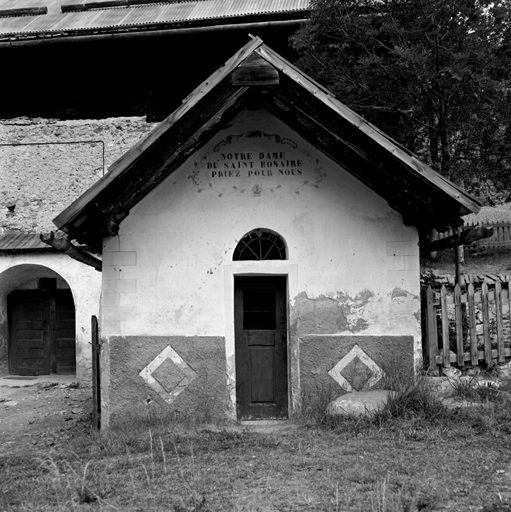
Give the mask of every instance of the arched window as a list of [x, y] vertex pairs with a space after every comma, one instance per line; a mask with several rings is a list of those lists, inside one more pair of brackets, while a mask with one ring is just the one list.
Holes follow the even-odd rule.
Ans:
[[242, 237], [234, 251], [233, 258], [234, 261], [260, 260], [283, 260], [287, 259], [285, 241], [278, 235], [269, 231], [261, 229], [257, 229]]

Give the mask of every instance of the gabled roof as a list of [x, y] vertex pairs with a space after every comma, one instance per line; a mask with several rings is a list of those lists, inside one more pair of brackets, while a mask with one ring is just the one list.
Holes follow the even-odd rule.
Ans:
[[211, 26], [226, 28], [229, 24], [262, 25], [277, 21], [281, 23], [297, 21], [305, 17], [310, 11], [310, 0], [227, 0], [176, 1], [158, 2], [151, 0], [0, 0], [0, 39], [13, 44], [18, 41], [42, 40], [55, 40], [90, 35], [96, 38], [102, 34], [112, 34], [155, 33], [159, 31], [177, 32]]
[[138, 202], [232, 120], [246, 106], [266, 109], [387, 201], [392, 208], [402, 214], [405, 224], [417, 226], [421, 230], [436, 228], [444, 232], [448, 226], [457, 227], [463, 224], [461, 216], [481, 209], [477, 201], [417, 159], [414, 155], [340, 102], [324, 88], [274, 52], [258, 38], [254, 38], [184, 100], [181, 106], [149, 134], [112, 165], [108, 173], [53, 220], [57, 227], [68, 233], [69, 237], [98, 249], [102, 237], [115, 235], [121, 222]]

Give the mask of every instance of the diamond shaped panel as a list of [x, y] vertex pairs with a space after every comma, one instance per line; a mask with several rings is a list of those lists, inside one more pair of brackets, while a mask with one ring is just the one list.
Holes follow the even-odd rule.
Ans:
[[[169, 344], [165, 349], [152, 360], [139, 374], [146, 382], [153, 389], [169, 404], [173, 402], [181, 392], [185, 390], [190, 383], [196, 379], [198, 375], [174, 350]], [[156, 371], [163, 365], [167, 363], [167, 361], [177, 367], [184, 376], [180, 381], [177, 377], [167, 380], [165, 377], [165, 382], [160, 382], [157, 376], [163, 380], [161, 375], [168, 375], [163, 367], [160, 373]]]
[[354, 345], [348, 354], [343, 357], [328, 373], [342, 388], [349, 392], [366, 390], [375, 385], [385, 374], [382, 370], [358, 345]]
[[355, 357], [342, 369], [341, 373], [343, 377], [347, 380], [356, 391], [359, 391], [364, 388], [364, 387], [371, 378], [374, 372], [365, 364], [361, 361], [359, 357]]
[[167, 390], [172, 390], [176, 388], [179, 384], [186, 376], [186, 375], [181, 368], [175, 364], [170, 359], [166, 359], [153, 373], [153, 378], [160, 383], [163, 388]]

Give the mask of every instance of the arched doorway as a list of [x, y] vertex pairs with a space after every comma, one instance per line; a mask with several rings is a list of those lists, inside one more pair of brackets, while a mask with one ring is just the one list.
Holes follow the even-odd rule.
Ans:
[[[287, 275], [269, 275], [261, 273], [257, 275], [234, 275], [235, 362], [236, 366], [236, 399], [237, 417], [242, 420], [280, 418], [286, 418], [288, 413], [287, 317]], [[264, 264], [268, 260], [287, 260], [286, 244], [280, 235], [269, 230], [260, 228], [247, 233], [238, 243], [233, 254], [233, 261], [260, 261]]]
[[75, 306], [72, 293], [66, 281], [54, 271], [41, 265], [20, 265], [9, 269], [0, 275], [0, 284], [4, 295], [2, 301], [7, 311], [8, 363], [9, 374], [17, 375], [75, 374], [76, 370], [76, 335]]

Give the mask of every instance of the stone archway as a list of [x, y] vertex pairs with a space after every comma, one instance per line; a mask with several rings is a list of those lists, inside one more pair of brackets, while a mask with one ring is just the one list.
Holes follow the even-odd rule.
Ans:
[[34, 264], [21, 264], [7, 269], [0, 274], [0, 372], [21, 375], [39, 375], [55, 373], [76, 373], [75, 307], [72, 292], [66, 280], [56, 272], [46, 266]]

